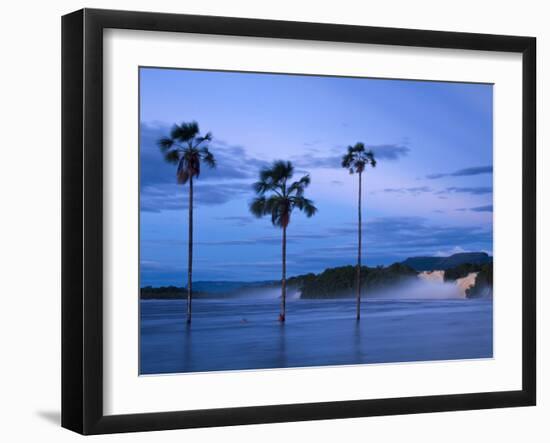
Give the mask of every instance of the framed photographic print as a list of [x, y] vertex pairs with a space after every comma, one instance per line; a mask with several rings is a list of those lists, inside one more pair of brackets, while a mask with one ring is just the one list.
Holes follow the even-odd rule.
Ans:
[[535, 319], [536, 283], [535, 38], [231, 18], [85, 9], [62, 17], [63, 163], [62, 426], [83, 434], [94, 434], [534, 405], [536, 397]]

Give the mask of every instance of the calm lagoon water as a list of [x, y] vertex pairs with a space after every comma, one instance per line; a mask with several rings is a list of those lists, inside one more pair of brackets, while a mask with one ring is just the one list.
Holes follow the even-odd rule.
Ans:
[[141, 300], [141, 318], [140, 367], [141, 374], [152, 374], [337, 365], [481, 358], [491, 358], [493, 353], [492, 300], [368, 300], [363, 302], [361, 322], [355, 322], [355, 300], [291, 300], [287, 302], [287, 322], [283, 325], [277, 321], [279, 302], [276, 298], [255, 300], [247, 297], [230, 299], [197, 299], [193, 301], [193, 323], [188, 326], [185, 321], [186, 302], [182, 300]]

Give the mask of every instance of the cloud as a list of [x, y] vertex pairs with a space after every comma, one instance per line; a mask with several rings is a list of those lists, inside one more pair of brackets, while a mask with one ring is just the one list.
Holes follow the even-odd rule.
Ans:
[[389, 193], [411, 194], [415, 196], [424, 193], [430, 193], [433, 191], [430, 187], [426, 186], [417, 186], [419, 187], [397, 188], [386, 188], [382, 190], [382, 192]]
[[[267, 162], [249, 155], [244, 147], [237, 145], [233, 145], [215, 138], [210, 145], [210, 149], [216, 157], [217, 165], [214, 169], [203, 166], [199, 179], [195, 183], [195, 196], [194, 200], [197, 206], [206, 205], [224, 204], [231, 200], [252, 192], [251, 183], [257, 178], [258, 170], [267, 165]], [[157, 146], [157, 140], [168, 133], [170, 128], [166, 126], [155, 126], [142, 123], [140, 127], [140, 207], [142, 211], [157, 212], [164, 210], [185, 209], [188, 203], [187, 186], [176, 185], [176, 167], [165, 162]]]
[[[490, 225], [452, 225], [434, 222], [422, 217], [395, 217], [376, 217], [365, 223], [363, 228], [364, 238], [363, 250], [365, 263], [372, 265], [388, 264], [404, 260], [409, 257], [432, 255], [447, 255], [460, 251], [492, 251], [492, 230]], [[210, 248], [215, 251], [222, 249], [226, 252], [220, 256], [231, 260], [209, 259], [196, 266], [197, 275], [205, 275], [207, 279], [220, 278], [234, 278], [232, 263], [224, 268], [224, 264], [235, 262], [234, 268], [250, 268], [249, 279], [276, 278], [280, 275], [280, 251], [281, 239], [280, 230], [273, 229], [271, 234], [218, 240], [195, 242], [208, 257]], [[313, 272], [320, 272], [329, 267], [352, 265], [356, 262], [357, 246], [357, 229], [355, 223], [348, 223], [335, 227], [321, 229], [313, 234], [306, 231], [289, 233], [287, 251], [289, 276]], [[148, 280], [154, 277], [161, 281], [158, 263], [144, 263]], [[247, 256], [244, 248], [249, 247], [257, 249], [258, 245], [262, 249], [261, 260], [257, 261]], [[172, 275], [181, 279], [181, 274], [175, 272], [176, 267], [172, 262], [171, 267], [161, 268], [166, 273], [164, 283]], [[323, 244], [325, 239], [331, 239], [330, 244]], [[178, 266], [186, 266], [183, 261]]]
[[254, 221], [254, 217], [250, 216], [224, 216], [220, 217], [216, 217], [216, 219], [225, 222], [229, 222], [233, 224], [235, 226], [244, 226], [248, 225]]
[[470, 208], [470, 211], [479, 212], [493, 212], [493, 206], [492, 204], [490, 205], [481, 206]]
[[[216, 169], [205, 167], [201, 168], [200, 180], [214, 180], [249, 179], [256, 178], [257, 171], [269, 163], [249, 155], [244, 147], [230, 144], [222, 140], [214, 138], [209, 146], [217, 161]], [[164, 126], [153, 126], [144, 123], [140, 124], [140, 185], [145, 186], [156, 185], [164, 183], [176, 183], [176, 167], [165, 162], [156, 144], [158, 139], [169, 134], [170, 127]]]
[[493, 188], [489, 186], [465, 187], [450, 187], [440, 190], [435, 190], [428, 186], [418, 186], [414, 187], [409, 187], [387, 188], [371, 191], [371, 195], [380, 192], [399, 195], [410, 195], [414, 197], [423, 194], [433, 194], [440, 199], [448, 199], [448, 194], [459, 193], [464, 193], [474, 195], [481, 195], [493, 193]]
[[341, 156], [337, 155], [325, 156], [320, 156], [312, 153], [308, 153], [298, 156], [294, 156], [290, 159], [296, 167], [301, 168], [329, 168], [329, 169], [341, 167]]
[[375, 193], [380, 192], [398, 194], [407, 194], [415, 196], [427, 193], [432, 193], [436, 195], [441, 199], [447, 199], [447, 194], [458, 193], [465, 193], [473, 195], [478, 195], [489, 194], [493, 192], [493, 188], [489, 186], [465, 187], [449, 187], [437, 191], [428, 186], [418, 186], [414, 187], [385, 188], [380, 191], [373, 191], [370, 193]]
[[[341, 168], [342, 157], [346, 151], [346, 147], [337, 146], [330, 150], [332, 155], [326, 155], [324, 156], [313, 153], [309, 153], [292, 157], [291, 159], [296, 166], [302, 168]], [[391, 144], [384, 144], [382, 145], [367, 146], [374, 152], [376, 160], [396, 160], [408, 154], [411, 150], [407, 146]]]
[[151, 260], [141, 260], [140, 263], [140, 270], [150, 271], [161, 270], [165, 268], [165, 266], [161, 263], [157, 261]]
[[[365, 251], [367, 259], [371, 262], [378, 263], [403, 260], [408, 257], [418, 255], [430, 255], [442, 250], [449, 250], [456, 247], [472, 250], [492, 250], [492, 226], [460, 226], [435, 223], [421, 217], [377, 217], [364, 224]], [[329, 250], [325, 250], [325, 254], [349, 254], [349, 260], [353, 260], [356, 243], [352, 241], [348, 243], [343, 242], [338, 246]], [[329, 234], [334, 235], [349, 236], [355, 239], [356, 227], [352, 225], [346, 225], [330, 229]], [[308, 252], [305, 256], [313, 254], [324, 256], [321, 250]]]
[[[264, 245], [280, 245], [282, 241], [281, 235], [272, 235], [268, 236], [261, 236], [239, 239], [234, 239], [214, 241], [207, 241], [197, 242], [197, 244], [208, 246], [231, 246]], [[306, 240], [312, 240], [325, 239], [327, 234], [323, 233], [315, 234], [301, 233], [287, 233], [287, 239], [289, 243], [300, 242]]]
[[475, 195], [489, 194], [493, 192], [493, 188], [489, 186], [479, 186], [477, 187], [448, 187], [444, 190], [438, 192], [438, 194], [453, 193], [466, 193], [470, 194]]
[[458, 211], [464, 211], [483, 212], [493, 212], [493, 206], [491, 203], [490, 205], [486, 205], [482, 206], [467, 208], [460, 208], [456, 210]]
[[[378, 217], [365, 222], [363, 228], [365, 257], [369, 264], [385, 264], [404, 260], [408, 257], [422, 255], [441, 255], [442, 251], [450, 251], [467, 250], [471, 251], [492, 250], [492, 226], [457, 226], [431, 222], [427, 219], [420, 217]], [[356, 224], [350, 223], [341, 226], [323, 229], [316, 233], [293, 233], [288, 236], [288, 255], [295, 263], [291, 273], [318, 271], [334, 266], [352, 264], [356, 261], [357, 245], [356, 241], [357, 229]], [[281, 238], [277, 231], [272, 235], [214, 241], [204, 241], [196, 244], [215, 247], [223, 246], [230, 247], [254, 246], [261, 245], [278, 247], [281, 243]], [[328, 239], [336, 240], [331, 246], [315, 246], [319, 240]], [[280, 265], [277, 261], [272, 272], [277, 272]], [[267, 253], [273, 249], [265, 249]]]
[[445, 177], [452, 177], [471, 176], [492, 173], [494, 168], [491, 166], [480, 166], [478, 167], [471, 167], [458, 170], [454, 172], [446, 173], [437, 173], [426, 175], [426, 179], [439, 179]]
[[396, 250], [412, 250], [428, 252], [433, 248], [441, 249], [446, 246], [460, 245], [464, 247], [470, 244], [492, 242], [492, 230], [477, 226], [458, 226], [432, 223], [427, 219], [420, 217], [380, 217], [370, 221], [365, 225], [366, 240], [384, 251], [390, 248]]
[[[162, 210], [176, 210], [188, 208], [188, 187], [175, 184], [160, 184], [155, 186], [146, 186], [142, 187], [140, 195], [140, 210], [147, 212], [159, 212]], [[233, 199], [239, 198], [248, 194], [252, 195], [253, 190], [250, 184], [244, 183], [225, 183], [221, 184], [209, 183], [201, 183], [199, 182], [195, 184], [194, 193], [194, 203], [196, 206], [211, 205], [217, 205], [226, 203]]]
[[472, 252], [464, 249], [464, 248], [457, 246], [454, 247], [448, 250], [442, 251], [437, 251], [434, 255], [434, 256], [439, 257], [447, 257], [454, 254], [461, 253], [470, 252]]
[[304, 142], [303, 145], [308, 147], [315, 146], [323, 142], [322, 140], [316, 139], [317, 140], [308, 141]]
[[385, 159], [392, 160], [396, 160], [401, 157], [406, 156], [410, 152], [410, 148], [406, 146], [402, 145], [388, 144], [379, 145], [369, 146], [368, 148], [374, 152], [376, 160]]

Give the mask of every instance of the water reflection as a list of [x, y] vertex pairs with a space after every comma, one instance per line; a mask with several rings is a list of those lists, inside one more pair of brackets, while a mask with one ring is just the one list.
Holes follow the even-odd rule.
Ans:
[[277, 320], [278, 300], [265, 300], [252, 303], [248, 300], [203, 299], [195, 301], [193, 322], [188, 326], [185, 321], [185, 303], [181, 300], [154, 300], [142, 301], [140, 354], [141, 368], [143, 374], [294, 367], [451, 359], [480, 358], [491, 357], [493, 351], [492, 302], [485, 300], [434, 300], [368, 301], [363, 304], [361, 322], [355, 322], [354, 303], [347, 300], [294, 300], [289, 303], [286, 323], [282, 326]]

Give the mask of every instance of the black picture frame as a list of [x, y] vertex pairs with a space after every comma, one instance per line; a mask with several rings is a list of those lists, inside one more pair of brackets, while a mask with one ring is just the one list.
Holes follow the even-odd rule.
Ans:
[[[536, 38], [526, 37], [415, 30], [221, 17], [84, 9], [64, 16], [62, 20], [62, 426], [82, 434], [96, 434], [312, 420], [536, 405], [536, 117]], [[523, 224], [522, 339], [522, 389], [515, 391], [466, 393], [462, 394], [262, 406], [121, 415], [103, 415], [102, 273], [103, 261], [102, 209], [103, 111], [103, 30], [109, 28], [325, 41], [522, 53], [523, 74], [522, 121]]]

